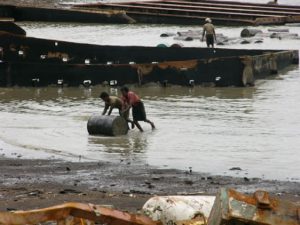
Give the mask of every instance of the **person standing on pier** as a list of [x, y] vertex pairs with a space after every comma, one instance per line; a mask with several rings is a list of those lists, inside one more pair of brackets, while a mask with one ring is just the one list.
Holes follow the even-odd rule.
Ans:
[[213, 25], [211, 20], [210, 18], [206, 18], [205, 21], [205, 23], [203, 27], [202, 39], [202, 43], [204, 40], [204, 36], [206, 37], [206, 41], [207, 47], [208, 47], [212, 46], [210, 47], [214, 48], [214, 43], [216, 40], [216, 35], [214, 25]]
[[122, 87], [121, 90], [123, 102], [125, 103], [125, 108], [123, 111], [123, 113], [129, 112], [130, 108], [132, 108], [133, 122], [140, 131], [143, 132], [143, 130], [141, 126], [138, 121], [143, 121], [150, 124], [153, 130], [155, 127], [154, 123], [147, 119], [147, 118], [143, 102], [141, 100], [138, 95], [131, 91], [129, 91], [128, 87]]

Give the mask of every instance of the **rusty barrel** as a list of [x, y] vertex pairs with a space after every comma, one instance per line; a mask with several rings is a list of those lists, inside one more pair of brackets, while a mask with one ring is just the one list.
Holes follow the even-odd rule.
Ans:
[[110, 116], [96, 115], [92, 115], [89, 119], [87, 125], [87, 129], [89, 134], [92, 135], [99, 135], [114, 136], [123, 135], [127, 134], [128, 130], [128, 126], [127, 122], [123, 117], [117, 116]]
[[241, 31], [241, 37], [252, 37], [259, 33], [262, 33], [262, 31], [258, 29], [246, 29], [248, 28], [244, 29]]

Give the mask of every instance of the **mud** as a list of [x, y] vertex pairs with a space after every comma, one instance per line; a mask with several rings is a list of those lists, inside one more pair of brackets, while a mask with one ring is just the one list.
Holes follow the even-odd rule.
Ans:
[[237, 178], [222, 176], [211, 176], [207, 174], [195, 173], [191, 170], [187, 171], [183, 171], [172, 169], [160, 169], [127, 161], [120, 161], [120, 163], [100, 162], [72, 162], [45, 160], [5, 159], [0, 159], [0, 178], [1, 182], [0, 187], [0, 210], [4, 211], [9, 210], [19, 210], [30, 209], [49, 206], [66, 202], [88, 202], [96, 204], [108, 205], [112, 205], [116, 208], [133, 212], [139, 211], [144, 203], [151, 197], [155, 195], [180, 195], [195, 194], [199, 195], [204, 194], [212, 195], [216, 194], [221, 187], [229, 187], [234, 188], [245, 193], [251, 193], [257, 189], [264, 189], [281, 198], [291, 200], [300, 204], [300, 190], [299, 183], [262, 180], [257, 178]]

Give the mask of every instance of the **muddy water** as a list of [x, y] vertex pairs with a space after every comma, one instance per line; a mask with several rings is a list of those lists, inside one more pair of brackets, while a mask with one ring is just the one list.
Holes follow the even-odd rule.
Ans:
[[[76, 88], [0, 88], [0, 153], [10, 157], [37, 158], [63, 158], [69, 160], [96, 160], [118, 161], [121, 159], [139, 163], [171, 168], [186, 169], [217, 174], [257, 177], [300, 181], [300, 157], [299, 153], [300, 139], [300, 70], [296, 65], [270, 79], [257, 81], [255, 88], [201, 88], [171, 87], [167, 88], [153, 87], [133, 88], [144, 100], [149, 118], [156, 123], [157, 129], [153, 132], [147, 124], [143, 124], [146, 132], [140, 133], [136, 130], [130, 131], [127, 136], [113, 138], [88, 136], [86, 129], [86, 121], [91, 114], [101, 112], [103, 104], [98, 97], [99, 93], [104, 90], [116, 95], [120, 94], [117, 89], [94, 87], [90, 89]], [[123, 45], [143, 45], [154, 46], [160, 43], [170, 43], [178, 42], [170, 38], [164, 39], [159, 37], [160, 33], [199, 28], [190, 26], [108, 25], [56, 24], [42, 23], [21, 23], [30, 36], [100, 44]], [[267, 39], [261, 44], [227, 46], [233, 48], [262, 48], [299, 49], [300, 41], [287, 40], [283, 41]], [[233, 38], [239, 35], [241, 28], [217, 27], [218, 31]], [[204, 46], [203, 42], [194, 41], [182, 44], [186, 46]], [[300, 32], [300, 27], [296, 25], [289, 25], [291, 32]], [[240, 167], [244, 170], [240, 172], [228, 171], [232, 167]]]

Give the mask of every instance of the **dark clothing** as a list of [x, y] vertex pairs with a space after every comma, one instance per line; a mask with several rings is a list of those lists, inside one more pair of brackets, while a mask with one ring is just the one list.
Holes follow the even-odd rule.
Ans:
[[206, 41], [208, 48], [211, 44], [212, 47], [214, 44], [214, 35], [212, 34], [207, 34], [206, 37]]
[[137, 102], [134, 106], [133, 104], [132, 109], [133, 120], [136, 121], [145, 121], [147, 119], [145, 110], [144, 105], [142, 101]]

